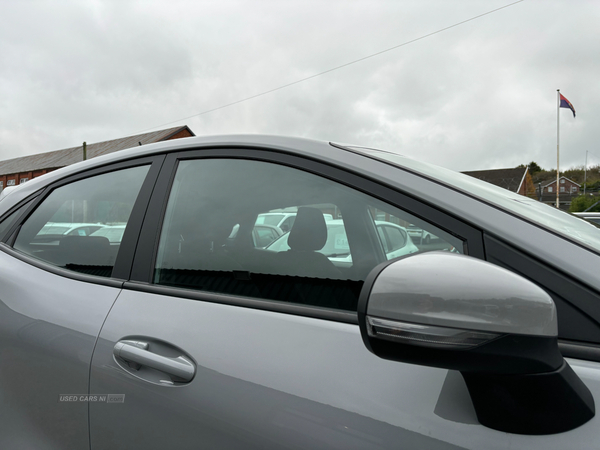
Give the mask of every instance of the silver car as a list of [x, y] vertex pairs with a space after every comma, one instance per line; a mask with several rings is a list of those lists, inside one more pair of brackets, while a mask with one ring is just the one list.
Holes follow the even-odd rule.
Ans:
[[[391, 153], [324, 142], [269, 136], [196, 137], [148, 145], [88, 160], [45, 175], [11, 190], [0, 202], [0, 448], [65, 449], [265, 449], [385, 449], [600, 449], [600, 423], [594, 411], [600, 392], [600, 230], [566, 213], [478, 180]], [[297, 212], [284, 250], [275, 252], [255, 246], [252, 230], [260, 214], [289, 209]], [[74, 223], [121, 223], [117, 241], [101, 234], [62, 236], [54, 246], [44, 245], [42, 228], [67, 217]], [[389, 251], [392, 240], [376, 226], [384, 221], [405, 229], [410, 223], [436, 237], [435, 241], [401, 257]], [[348, 253], [347, 264], [337, 264], [320, 252], [328, 242], [327, 216], [343, 222], [344, 233], [333, 243]]]

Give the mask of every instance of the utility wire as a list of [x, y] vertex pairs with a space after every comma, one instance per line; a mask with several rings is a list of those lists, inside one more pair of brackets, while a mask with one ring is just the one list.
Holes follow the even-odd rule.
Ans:
[[459, 26], [522, 2], [526, 0], [520, 0], [481, 14], [430, 33], [395, 46], [389, 48], [349, 62], [326, 70], [298, 80], [288, 83], [254, 95], [210, 109], [179, 119], [142, 130], [139, 133], [183, 121], [188, 119], [206, 114], [235, 105], [265, 95], [275, 92], [326, 74], [380, 55], [424, 39]]
[[600, 159], [600, 157], [599, 156], [594, 154], [594, 153], [588, 151], [588, 154], [592, 155], [599, 159]]

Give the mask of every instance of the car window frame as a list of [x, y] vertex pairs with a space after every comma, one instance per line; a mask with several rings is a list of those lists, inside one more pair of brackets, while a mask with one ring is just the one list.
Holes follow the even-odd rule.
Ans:
[[[547, 264], [543, 261], [521, 251], [510, 243], [484, 232], [484, 238], [488, 261], [494, 264], [512, 271], [530, 280], [545, 290], [557, 306], [559, 323], [559, 347], [563, 356], [580, 359], [600, 362], [600, 342], [593, 342], [585, 339], [578, 321], [574, 319], [576, 315], [580, 315], [597, 324], [600, 316], [600, 297], [595, 291], [580, 283], [568, 275], [560, 272]], [[560, 309], [566, 303], [571, 310], [570, 314], [560, 313]], [[573, 336], [570, 338], [564, 336], [569, 334]]]
[[[0, 249], [14, 257], [38, 268], [67, 278], [115, 287], [120, 287], [129, 277], [142, 223], [161, 168], [165, 159], [164, 154], [150, 156], [126, 160], [93, 168], [64, 177], [42, 188], [34, 194], [23, 200], [13, 207], [9, 212], [14, 211], [29, 202], [29, 204], [7, 231], [0, 242]], [[76, 272], [56, 266], [14, 249], [13, 245], [22, 225], [45, 199], [56, 189], [71, 183], [95, 176], [140, 166], [149, 166], [148, 171], [138, 194], [128, 221], [128, 226], [125, 233], [110, 277], [104, 277]]]
[[[124, 284], [122, 288], [150, 293], [210, 302], [227, 304], [357, 324], [357, 312], [351, 311], [333, 310], [316, 306], [302, 305], [263, 299], [246, 297], [153, 284], [154, 273], [160, 237], [171, 190], [180, 161], [203, 159], [235, 159], [252, 160], [281, 165], [317, 175], [366, 194], [376, 199], [399, 208], [441, 229], [464, 239], [464, 252], [480, 259], [485, 259], [482, 232], [462, 220], [421, 201], [416, 198], [386, 186], [352, 171], [307, 157], [296, 155], [270, 148], [244, 147], [228, 145], [193, 149], [168, 153], [156, 183], [139, 236], [139, 244], [134, 256], [130, 279]], [[379, 237], [375, 229], [375, 223], [372, 219], [373, 231]]]
[[[33, 200], [39, 196], [39, 193], [35, 193], [8, 209], [5, 214], [0, 217], [0, 224], [7, 220], [12, 219], [12, 224], [5, 229], [0, 234], [0, 244], [10, 237], [14, 231], [13, 231], [21, 222], [23, 216], [30, 213], [31, 205]], [[15, 217], [11, 219], [10, 215], [17, 213]]]

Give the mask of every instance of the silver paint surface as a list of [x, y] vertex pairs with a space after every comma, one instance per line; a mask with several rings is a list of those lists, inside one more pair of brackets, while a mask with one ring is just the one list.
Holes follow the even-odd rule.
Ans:
[[[275, 448], [312, 449], [319, 448], [501, 449], [572, 449], [574, 442], [586, 444], [579, 448], [600, 449], [597, 432], [600, 421], [597, 417], [576, 430], [552, 436], [521, 436], [494, 431], [478, 424], [468, 394], [460, 376], [447, 378], [449, 371], [382, 360], [371, 354], [363, 345], [358, 326], [233, 306], [124, 290], [107, 319], [93, 359], [91, 393], [112, 392], [126, 394], [125, 404], [90, 404], [92, 445], [94, 449], [159, 448]], [[124, 336], [152, 336], [185, 350], [197, 363], [197, 374], [190, 384], [179, 386], [158, 386], [130, 375], [115, 363], [112, 353], [114, 344]], [[569, 360], [597, 399], [600, 394], [600, 364]]]
[[478, 331], [543, 336], [557, 336], [558, 332], [556, 309], [550, 296], [538, 286], [507, 270], [487, 262], [461, 254], [444, 252], [429, 252], [412, 256], [396, 261], [385, 268], [375, 281], [369, 299], [367, 314], [371, 316], [414, 323]]
[[102, 324], [120, 290], [77, 281], [58, 276], [27, 264], [0, 251], [0, 449], [89, 449], [88, 424], [88, 404], [82, 401], [59, 402], [59, 394], [80, 395], [88, 395], [89, 367], [94, 346]]

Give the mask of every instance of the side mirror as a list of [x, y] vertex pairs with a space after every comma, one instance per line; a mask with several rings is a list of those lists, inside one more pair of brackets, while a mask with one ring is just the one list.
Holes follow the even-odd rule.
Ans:
[[556, 308], [550, 296], [535, 284], [505, 269], [468, 256], [445, 252], [429, 252], [389, 261], [378, 266], [369, 274], [361, 292], [358, 308], [358, 315], [362, 338], [368, 349], [380, 358], [460, 371], [468, 388], [478, 419], [482, 425], [502, 431], [523, 434], [551, 434], [570, 430], [583, 424], [595, 415], [594, 400], [589, 390], [563, 358], [558, 348]]

